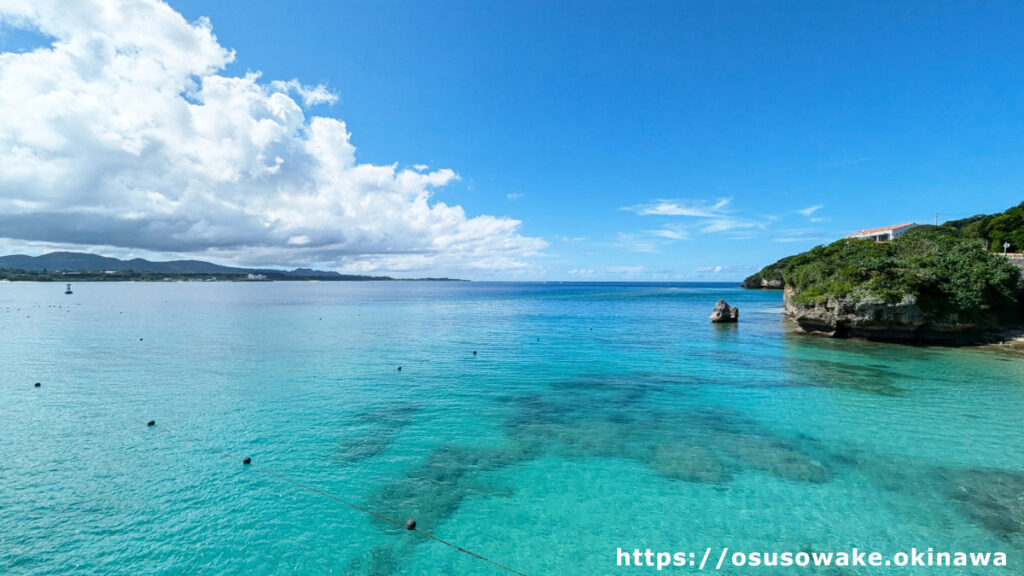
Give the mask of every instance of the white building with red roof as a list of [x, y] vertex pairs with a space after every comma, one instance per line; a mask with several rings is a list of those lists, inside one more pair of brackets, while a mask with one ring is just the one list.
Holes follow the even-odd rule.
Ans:
[[872, 239], [877, 242], [894, 240], [913, 227], [918, 225], [914, 222], [897, 225], [863, 230], [847, 235], [846, 238], [851, 238]]

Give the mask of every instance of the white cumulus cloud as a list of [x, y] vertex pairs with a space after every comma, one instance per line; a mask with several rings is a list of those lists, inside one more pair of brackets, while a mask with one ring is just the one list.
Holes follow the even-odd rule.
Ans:
[[272, 88], [285, 92], [293, 92], [297, 94], [302, 98], [304, 105], [308, 107], [323, 104], [333, 104], [338, 101], [338, 96], [327, 89], [327, 87], [321, 84], [312, 87], [303, 85], [296, 79], [288, 81], [273, 81], [270, 83]]
[[0, 236], [6, 244], [43, 242], [73, 246], [106, 246], [166, 253], [204, 255], [242, 263], [294, 265], [327, 264], [338, 268], [367, 271], [517, 270], [531, 265], [526, 261], [546, 247], [545, 241], [520, 234], [521, 221], [489, 216], [468, 217], [462, 208], [431, 199], [435, 190], [458, 179], [455, 171], [359, 163], [346, 124], [337, 118], [307, 115], [306, 107], [336, 102], [337, 96], [321, 85], [307, 86], [297, 80], [263, 81], [257, 72], [234, 78], [223, 72], [235, 54], [219, 44], [207, 19], [189, 23], [169, 6], [156, 0], [6, 0], [0, 3], [0, 25], [33, 30], [54, 39], [50, 45], [20, 53], [0, 53]]

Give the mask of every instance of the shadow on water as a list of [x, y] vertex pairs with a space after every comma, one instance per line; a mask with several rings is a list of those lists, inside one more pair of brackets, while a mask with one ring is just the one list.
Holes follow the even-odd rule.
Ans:
[[740, 328], [738, 322], [724, 323], [711, 323], [712, 328], [711, 332], [715, 336], [722, 339], [731, 339], [738, 336]]
[[[929, 514], [957, 513], [1012, 545], [1024, 548], [1024, 473], [984, 469], [944, 469], [887, 460], [855, 448], [829, 446], [807, 434], [781, 435], [736, 410], [701, 404], [700, 395], [692, 395], [693, 405], [669, 407], [648, 400], [648, 393], [691, 388], [709, 383], [705, 380], [649, 374], [576, 378], [551, 383], [546, 393], [503, 397], [510, 413], [503, 425], [509, 443], [493, 448], [442, 445], [424, 461], [371, 496], [366, 506], [394, 518], [415, 517], [420, 528], [431, 533], [455, 514], [468, 497], [515, 497], [513, 488], [495, 485], [488, 473], [545, 458], [577, 459], [618, 458], [639, 462], [665, 481], [697, 483], [727, 491], [731, 480], [742, 474], [764, 474], [792, 482], [815, 484], [830, 482], [842, 469], [860, 472], [885, 490], [908, 494], [907, 502], [931, 502], [937, 505], [917, 513], [921, 522], [944, 523], [944, 518], [928, 518]], [[392, 574], [418, 541], [402, 541], [403, 551], [374, 550], [349, 567], [352, 574]], [[387, 417], [365, 415], [393, 437], [419, 409], [409, 405], [386, 413]], [[848, 379], [868, 378], [853, 366], [821, 361], [811, 363], [816, 369]], [[862, 384], [867, 391], [891, 396], [892, 390]], [[875, 380], [891, 378], [876, 366], [871, 368]], [[384, 530], [395, 534], [402, 529], [382, 524]]]
[[[832, 470], [803, 451], [799, 438], [781, 438], [738, 412], [709, 406], [680, 411], [652, 408], [643, 402], [650, 391], [707, 382], [651, 375], [647, 377], [589, 377], [561, 381], [551, 384], [548, 393], [504, 397], [511, 413], [503, 425], [509, 442], [501, 448], [488, 448], [445, 445], [438, 447], [427, 459], [400, 478], [387, 484], [367, 501], [367, 507], [394, 518], [416, 517], [418, 528], [431, 532], [453, 516], [468, 497], [514, 497], [513, 488], [495, 485], [485, 474], [545, 457], [569, 459], [620, 458], [640, 462], [665, 480], [709, 484], [724, 490], [735, 475], [747, 472], [765, 473], [794, 482], [823, 483], [832, 478]], [[395, 571], [396, 557], [379, 551], [364, 556], [350, 571], [362, 574], [386, 574]], [[401, 410], [387, 433], [394, 435], [408, 418]], [[384, 530], [395, 534], [402, 529], [381, 523]], [[353, 444], [373, 444], [365, 437]]]
[[719, 408], [705, 407], [675, 412], [630, 406], [630, 396], [622, 396], [619, 402], [604, 402], [599, 405], [586, 407], [576, 399], [571, 403], [535, 398], [525, 399], [525, 407], [505, 424], [509, 438], [516, 444], [533, 447], [534, 451], [564, 458], [621, 458], [634, 460], [646, 465], [655, 473], [666, 479], [724, 485], [736, 474], [746, 471], [758, 471], [791, 481], [820, 483], [831, 479], [829, 468], [805, 453], [797, 440], [780, 437], [737, 412]]
[[347, 428], [348, 430], [359, 432], [357, 436], [345, 438], [338, 444], [337, 459], [344, 464], [359, 462], [382, 454], [389, 448], [397, 435], [407, 426], [413, 422], [421, 409], [420, 405], [412, 403], [403, 403], [399, 404], [379, 406], [364, 410], [352, 417]]
[[347, 565], [344, 574], [357, 574], [367, 576], [389, 576], [398, 573], [401, 566], [397, 552], [389, 547], [383, 546], [379, 546], [371, 549], [363, 556], [354, 560]]
[[[438, 448], [420, 465], [408, 472], [405, 477], [386, 485], [369, 500], [368, 507], [389, 516], [397, 518], [416, 518], [418, 528], [430, 532], [456, 512], [463, 501], [469, 496], [488, 497], [507, 497], [513, 494], [511, 489], [482, 481], [480, 475], [535, 458], [526, 447], [507, 449], [490, 449], [470, 448], [447, 445]], [[402, 529], [388, 525], [388, 529], [398, 531]]]
[[989, 468], [961, 468], [939, 467], [907, 457], [885, 457], [856, 448], [846, 447], [839, 449], [825, 446], [817, 440], [805, 437], [804, 441], [809, 450], [820, 454], [835, 466], [853, 470], [865, 476], [876, 486], [883, 490], [901, 495], [907, 508], [898, 512], [909, 521], [930, 526], [947, 527], [950, 512], [965, 518], [977, 527], [1020, 550], [1024, 550], [1024, 471]]
[[975, 523], [1013, 546], [1024, 549], [1024, 472], [985, 468], [972, 469], [940, 469], [938, 476], [942, 482], [942, 487], [947, 497], [959, 503], [958, 509]]
[[884, 364], [858, 364], [816, 359], [802, 359], [790, 358], [783, 362], [787, 385], [794, 386], [822, 387], [849, 390], [883, 396], [902, 396], [907, 392], [895, 383], [900, 380], [900, 374]]

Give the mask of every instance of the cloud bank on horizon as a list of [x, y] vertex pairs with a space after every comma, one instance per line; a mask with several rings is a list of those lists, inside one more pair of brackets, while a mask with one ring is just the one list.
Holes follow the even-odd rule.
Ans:
[[207, 19], [189, 23], [169, 6], [156, 0], [78, 1], [13, 0], [0, 3], [0, 25], [36, 31], [54, 39], [51, 45], [24, 53], [0, 52], [0, 237], [14, 242], [113, 247], [196, 255], [249, 264], [288, 265], [327, 264], [353, 271], [512, 271], [525, 269], [548, 243], [520, 234], [521, 221], [484, 215], [469, 218], [460, 206], [432, 200], [433, 191], [459, 178], [453, 170], [359, 163], [344, 121], [330, 117], [307, 115], [308, 107], [332, 103], [338, 98], [323, 86], [306, 86], [295, 80], [264, 81], [257, 72], [234, 78], [223, 73], [235, 54], [219, 44]]

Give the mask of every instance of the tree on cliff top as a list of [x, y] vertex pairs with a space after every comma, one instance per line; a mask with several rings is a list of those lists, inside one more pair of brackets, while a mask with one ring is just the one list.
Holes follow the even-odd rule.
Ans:
[[984, 240], [987, 247], [994, 252], [1003, 252], [1003, 243], [1010, 242], [1009, 252], [1019, 252], [1024, 250], [1024, 202], [1001, 213], [989, 215], [978, 215], [964, 219], [945, 222], [942, 227], [958, 230], [963, 237]]

